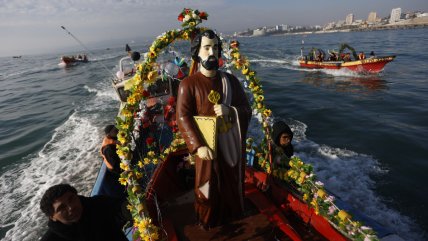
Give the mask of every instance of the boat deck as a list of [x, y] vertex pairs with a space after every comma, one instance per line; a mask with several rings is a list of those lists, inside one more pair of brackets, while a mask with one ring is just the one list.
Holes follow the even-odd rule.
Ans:
[[[279, 240], [283, 241], [290, 240], [316, 240], [324, 241], [325, 239], [308, 225], [302, 222], [299, 218], [292, 215], [286, 217], [279, 215], [280, 211], [267, 199], [263, 193], [253, 186], [247, 184], [246, 188], [245, 209], [244, 215], [241, 219], [233, 221], [225, 225], [206, 230], [196, 224], [194, 208], [194, 194], [193, 190], [187, 191], [166, 205], [167, 207], [162, 208], [163, 218], [163, 225], [168, 234], [168, 240], [185, 240], [187, 241], [196, 240]], [[287, 228], [289, 233], [287, 235]]]

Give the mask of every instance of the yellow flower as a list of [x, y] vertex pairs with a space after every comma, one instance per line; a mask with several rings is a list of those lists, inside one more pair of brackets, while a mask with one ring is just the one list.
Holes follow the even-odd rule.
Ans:
[[152, 161], [152, 163], [156, 165], [157, 163], [158, 165], [158, 158], [153, 158]]
[[126, 117], [132, 117], [133, 116], [132, 112], [127, 109], [123, 108], [125, 109], [122, 109], [121, 114]]
[[125, 186], [126, 184], [127, 186], [127, 179], [125, 178], [119, 178], [119, 180], [120, 184]]
[[130, 95], [132, 96], [128, 96], [127, 101], [128, 104], [131, 105], [132, 105], [136, 104], [136, 100], [135, 100], [134, 96]]
[[133, 206], [130, 204], [128, 204], [127, 207], [128, 210], [131, 211], [133, 210]]
[[155, 70], [151, 71], [150, 71], [147, 76], [148, 82], [150, 84], [154, 83], [155, 82], [158, 75], [157, 76], [157, 71]]
[[150, 157], [154, 157], [155, 155], [156, 154], [152, 151], [150, 151], [146, 154]]
[[324, 190], [320, 189], [317, 191], [317, 195], [321, 198], [323, 199], [326, 195], [326, 192]]
[[304, 172], [301, 172], [300, 175], [301, 178], [304, 178], [308, 175]]
[[132, 192], [135, 194], [139, 193], [140, 191], [141, 193], [141, 187], [138, 185], [136, 185], [132, 187]]
[[191, 21], [190, 23], [189, 21], [189, 26], [193, 27], [194, 25], [195, 27], [195, 22]]
[[266, 109], [263, 114], [267, 117], [269, 117], [271, 115], [272, 111], [270, 109]]
[[342, 221], [346, 221], [346, 220], [351, 218], [351, 217], [346, 211], [342, 210], [340, 210], [338, 214], [338, 216]]
[[155, 231], [151, 233], [151, 239], [152, 241], [160, 239], [159, 238], [159, 236], [157, 232]]
[[263, 108], [263, 104], [261, 103], [257, 103], [257, 107], [258, 109], [262, 109]]
[[141, 234], [145, 234], [146, 229], [150, 226], [151, 222], [151, 219], [147, 218], [143, 218], [138, 224], [138, 228]]
[[[129, 124], [128, 123], [124, 123], [120, 125], [121, 129], [125, 129], [125, 130], [129, 129]], [[132, 114], [131, 115], [132, 117]]]
[[240, 53], [238, 52], [234, 52], [236, 53], [232, 53], [232, 57], [234, 57], [236, 59], [240, 59]]
[[117, 156], [125, 156], [125, 154], [123, 150], [119, 149], [115, 152], [119, 155]]
[[148, 158], [144, 158], [144, 164], [146, 165], [150, 164], [150, 159]]
[[308, 194], [305, 193], [303, 196], [303, 200], [307, 201], [309, 197]]
[[120, 164], [120, 168], [125, 171], [129, 171], [129, 166], [122, 162]]
[[243, 75], [247, 75], [249, 71], [249, 69], [248, 68], [244, 66], [242, 69], [242, 73]]
[[182, 36], [181, 36], [183, 40], [188, 40], [189, 38], [188, 32], [184, 31], [182, 34]]
[[142, 160], [138, 161], [137, 165], [141, 168], [143, 168], [144, 165], [142, 161], [140, 161]]
[[143, 174], [139, 172], [136, 172], [135, 175], [136, 175], [136, 179], [139, 180], [143, 177]]
[[137, 210], [140, 214], [144, 209], [144, 208], [143, 204], [140, 203], [139, 205], [138, 203]]
[[256, 99], [258, 103], [259, 102], [262, 102], [264, 100], [264, 96], [262, 95], [258, 95]]

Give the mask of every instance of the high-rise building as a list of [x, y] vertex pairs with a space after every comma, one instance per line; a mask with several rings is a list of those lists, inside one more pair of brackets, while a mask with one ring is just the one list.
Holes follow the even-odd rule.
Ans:
[[346, 18], [346, 25], [351, 25], [354, 21], [354, 15], [351, 13], [347, 15]]
[[375, 23], [377, 18], [377, 13], [375, 12], [370, 12], [368, 16], [367, 21], [369, 23]]
[[389, 23], [394, 23], [399, 21], [401, 17], [401, 8], [396, 8], [392, 9], [390, 18]]

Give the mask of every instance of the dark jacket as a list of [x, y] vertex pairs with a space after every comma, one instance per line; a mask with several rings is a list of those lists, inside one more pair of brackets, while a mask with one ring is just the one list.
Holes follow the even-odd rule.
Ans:
[[[282, 121], [278, 121], [273, 124], [272, 129], [271, 137], [275, 145], [279, 147], [279, 139], [282, 133], [287, 133], [290, 137], [290, 141], [293, 139], [293, 133], [291, 129], [286, 123]], [[290, 144], [285, 147], [282, 147], [283, 150], [287, 157], [289, 158], [294, 154], [294, 150], [292, 145], [291, 142], [290, 143]]]
[[41, 241], [126, 241], [128, 240], [122, 230], [123, 225], [128, 221], [132, 220], [130, 213], [126, 208], [127, 203], [122, 200], [104, 196], [85, 197], [79, 196], [82, 203], [83, 209], [82, 217], [78, 222], [71, 225], [67, 225], [50, 220], [48, 224], [49, 229], [42, 238]]

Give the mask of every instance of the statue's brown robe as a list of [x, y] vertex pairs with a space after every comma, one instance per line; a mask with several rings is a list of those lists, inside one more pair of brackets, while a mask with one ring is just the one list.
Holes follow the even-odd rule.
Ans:
[[[241, 159], [239, 163], [233, 167], [227, 163], [220, 151], [218, 149], [216, 158], [211, 161], [201, 160], [196, 154], [196, 161], [195, 168], [196, 172], [195, 185], [195, 209], [197, 218], [199, 222], [206, 226], [213, 226], [221, 224], [228, 220], [238, 217], [243, 213], [243, 200], [245, 161], [245, 147], [244, 143], [251, 115], [251, 109], [245, 93], [237, 78], [232, 75], [226, 73], [231, 88], [232, 94], [231, 106], [236, 108], [239, 118], [239, 123], [242, 143], [241, 144]], [[195, 124], [193, 116], [215, 116], [213, 105], [207, 98], [211, 90], [217, 91], [221, 97], [219, 103], [223, 103], [223, 86], [220, 73], [218, 73], [212, 78], [206, 77], [199, 72], [186, 78], [180, 83], [177, 100], [177, 120], [179, 129], [186, 143], [190, 153], [195, 154], [198, 148], [206, 145]], [[210, 184], [208, 199], [203, 195], [198, 188], [207, 182]]]

